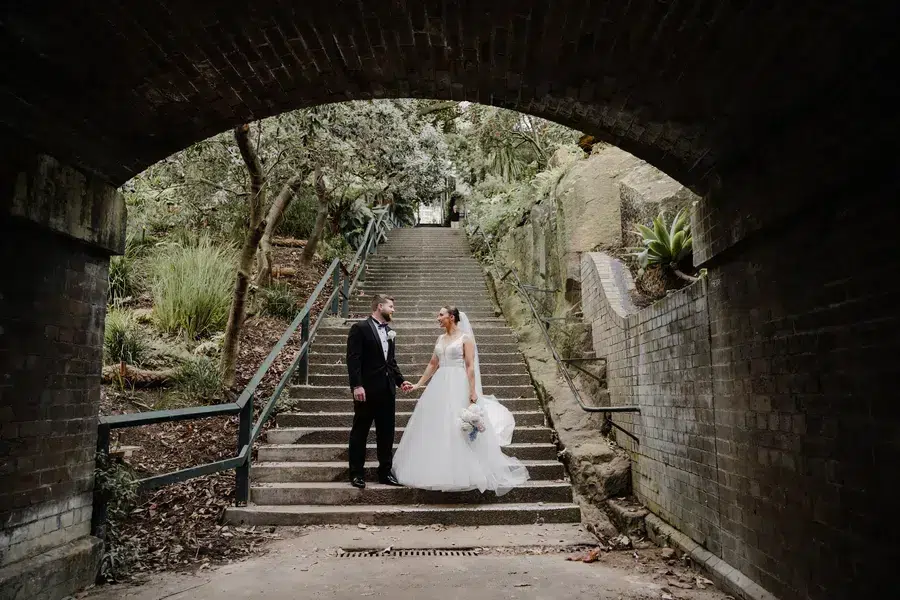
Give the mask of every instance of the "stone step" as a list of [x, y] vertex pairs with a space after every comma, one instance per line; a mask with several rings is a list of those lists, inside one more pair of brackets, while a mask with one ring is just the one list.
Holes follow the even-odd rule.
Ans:
[[[344, 385], [326, 386], [313, 386], [297, 385], [291, 386], [290, 395], [295, 398], [313, 398], [332, 399], [344, 397], [349, 397], [350, 390], [346, 381]], [[493, 395], [501, 400], [517, 398], [536, 398], [532, 385], [506, 386], [485, 385], [484, 390], [485, 395]], [[410, 398], [420, 398], [424, 390], [420, 389], [408, 393], [398, 392], [398, 396]]]
[[[343, 412], [320, 413], [300, 412], [285, 412], [278, 415], [277, 420], [279, 426], [288, 427], [350, 427], [354, 416], [353, 412]], [[517, 426], [543, 426], [545, 417], [543, 412], [534, 409], [533, 411], [516, 411], [512, 412]], [[395, 420], [397, 427], [406, 427], [412, 412], [398, 412], [397, 411]], [[347, 394], [351, 393], [348, 388]]]
[[[317, 352], [314, 344], [310, 359], [310, 372], [316, 372], [322, 366], [333, 366], [340, 365], [344, 370], [345, 352]], [[502, 366], [506, 364], [519, 364], [515, 361], [521, 362], [522, 356], [518, 352], [502, 353], [486, 353], [479, 349], [481, 369], [487, 373], [490, 366]], [[417, 353], [413, 353], [407, 349], [398, 348], [397, 357], [401, 362], [401, 372], [406, 373], [402, 365], [409, 364], [425, 366], [430, 360], [432, 355], [433, 345], [430, 350]]]
[[470, 278], [476, 281], [483, 281], [484, 269], [478, 264], [450, 267], [437, 267], [433, 264], [411, 265], [403, 259], [403, 266], [387, 263], [383, 265], [366, 265], [363, 281], [369, 282], [374, 279], [395, 278], [399, 280], [406, 279], [433, 279], [447, 283], [452, 283], [454, 276]]
[[469, 307], [483, 306], [493, 308], [494, 304], [490, 297], [485, 293], [480, 296], [472, 297], [472, 292], [467, 290], [452, 291], [448, 290], [426, 294], [421, 291], [412, 288], [401, 290], [388, 286], [377, 286], [371, 295], [367, 293], [365, 297], [355, 299], [350, 303], [354, 306], [362, 305], [371, 307], [370, 298], [376, 293], [385, 295], [394, 298], [398, 315], [411, 306], [424, 306], [437, 310], [446, 304], [454, 305], [464, 311]]
[[[345, 462], [256, 462], [251, 465], [251, 482], [258, 483], [307, 482], [349, 481], [349, 465]], [[556, 460], [521, 461], [527, 469], [531, 480], [563, 480], [565, 475], [564, 466]], [[377, 478], [377, 462], [366, 462], [364, 471], [366, 479], [374, 482]]]
[[499, 497], [493, 493], [482, 493], [477, 490], [462, 492], [444, 492], [392, 486], [369, 482], [364, 490], [356, 489], [344, 482], [325, 482], [262, 484], [251, 487], [251, 502], [258, 505], [357, 505], [361, 504], [376, 505], [427, 505], [519, 503], [571, 503], [573, 498], [570, 484], [550, 481], [529, 481]]
[[458, 256], [452, 261], [436, 261], [432, 255], [425, 257], [410, 255], [405, 251], [401, 253], [394, 254], [388, 253], [382, 253], [371, 256], [367, 259], [366, 268], [383, 268], [389, 270], [396, 270], [449, 271], [464, 269], [482, 268], [481, 263], [477, 260], [470, 256]]
[[[492, 354], [510, 354], [518, 352], [518, 345], [513, 343], [482, 342], [476, 332], [476, 340], [478, 344], [479, 356], [482, 361]], [[426, 353], [430, 356], [434, 349], [437, 336], [429, 343], [413, 343], [397, 342], [396, 353], [398, 362], [410, 362], [400, 358], [404, 356]], [[315, 339], [311, 351], [328, 354], [346, 354], [346, 338], [343, 343], [323, 343]]]
[[[435, 328], [430, 331], [421, 334], [413, 331], [408, 333], [399, 331], [397, 333], [396, 342], [406, 344], [430, 344], [433, 346], [437, 341], [439, 329]], [[479, 345], [483, 343], [506, 343], [511, 344], [516, 343], [517, 339], [510, 332], [502, 333], [497, 333], [481, 330], [476, 335], [476, 339]], [[313, 343], [334, 344], [346, 343], [349, 329], [335, 334], [327, 332], [318, 332]]]
[[[401, 306], [400, 311], [406, 317], [418, 319], [436, 318], [439, 308], [420, 309], [412, 310], [403, 310]], [[498, 309], [492, 310], [464, 310], [470, 318], [497, 316], [502, 312]], [[370, 306], [351, 306], [350, 311], [352, 317], [364, 318], [370, 314]]]
[[[267, 430], [265, 434], [266, 442], [272, 444], [347, 444], [349, 440], [350, 427], [287, 427], [279, 426]], [[513, 444], [538, 443], [552, 443], [553, 439], [551, 430], [544, 426], [517, 426], [514, 431], [512, 440]], [[394, 442], [398, 444], [406, 428], [398, 427], [395, 432]], [[376, 443], [376, 435], [373, 427], [368, 437], [368, 443]]]
[[434, 251], [428, 251], [414, 246], [406, 247], [395, 246], [390, 248], [385, 248], [380, 252], [377, 255], [383, 258], [387, 264], [396, 264], [407, 259], [417, 260], [423, 263], [428, 262], [432, 264], [460, 262], [471, 258], [470, 253], [464, 249], [449, 249]]
[[324, 506], [312, 505], [294, 505], [288, 506], [254, 505], [246, 507], [231, 507], [226, 510], [224, 518], [227, 523], [251, 526], [296, 526], [326, 524], [364, 524], [381, 526], [396, 525], [429, 525], [433, 524], [478, 526], [547, 523], [575, 523], [580, 521], [580, 510], [577, 505], [568, 503], [497, 503], [493, 504], [458, 504], [429, 506], [379, 505]]
[[395, 273], [380, 273], [368, 271], [356, 289], [365, 293], [379, 292], [383, 286], [411, 287], [417, 285], [422, 285], [424, 289], [453, 289], [458, 290], [470, 283], [474, 292], [484, 293], [487, 289], [483, 273], [474, 271], [470, 272], [457, 271], [442, 273], [417, 273], [413, 272]]
[[[434, 318], [421, 321], [410, 321], [404, 322], [400, 320], [391, 322], [391, 328], [397, 331], [399, 335], [429, 336], [435, 340], [444, 332]], [[473, 325], [476, 335], [480, 339], [486, 335], [515, 335], [509, 327], [495, 321]], [[322, 324], [317, 331], [316, 340], [325, 335], [347, 336], [351, 325], [357, 322], [355, 319], [344, 324], [336, 325]]]
[[[329, 462], [336, 461], [345, 462], [349, 460], [347, 443], [341, 444], [270, 444], [261, 446], [258, 451], [258, 462]], [[535, 460], [555, 460], [557, 456], [556, 446], [549, 443], [543, 444], [512, 444], [504, 448], [504, 453], [524, 461]], [[376, 444], [369, 444], [366, 451], [366, 460], [376, 461]]]
[[421, 284], [405, 282], [401, 285], [391, 282], [377, 282], [362, 290], [352, 299], [353, 303], [365, 302], [371, 306], [371, 298], [376, 294], [388, 295], [394, 298], [396, 303], [407, 303], [430, 304], [450, 301], [467, 306], [492, 303], [492, 299], [486, 289], [481, 289], [473, 282], [461, 288], [441, 285], [430, 282], [422, 282]]
[[[353, 401], [348, 392], [346, 398], [328, 399], [310, 399], [290, 397], [284, 407], [284, 412], [321, 413], [347, 412], [353, 410], [352, 405]], [[518, 398], [514, 399], [504, 399], [500, 402], [511, 411], [532, 411], [540, 409], [540, 404], [537, 398]], [[405, 398], [401, 392], [396, 401], [396, 410], [402, 412], [409, 412], [413, 411], [418, 401], [414, 399]]]
[[[482, 372], [482, 381], [484, 386], [528, 386], [532, 384], [530, 377], [527, 372], [515, 373], [491, 374]], [[348, 384], [348, 378], [347, 374], [311, 374], [309, 377], [309, 385], [314, 386], [339, 386]], [[407, 378], [413, 377], [413, 373], [421, 374], [423, 371], [410, 370], [405, 373], [401, 370]], [[298, 389], [298, 397], [302, 397], [302, 392]]]
[[[482, 362], [480, 366], [483, 375], [494, 374], [514, 374], [527, 373], [527, 368], [524, 362], [518, 362], [505, 364], [499, 363], [486, 363]], [[317, 364], [312, 361], [310, 371], [316, 375], [338, 375], [347, 376], [347, 368], [343, 362], [339, 364]], [[428, 363], [424, 360], [416, 363], [405, 363], [398, 365], [402, 373], [410, 373], [423, 372]]]
[[[449, 295], [431, 299], [420, 300], [411, 291], [405, 298], [398, 294], [392, 296], [395, 301], [395, 309], [397, 313], [417, 312], [428, 311], [434, 318], [444, 305], [451, 304], [467, 314], [481, 311], [494, 312], [495, 306], [491, 301], [477, 301], [455, 302]], [[353, 300], [350, 304], [352, 310], [361, 310], [371, 312], [371, 303], [366, 299]]]

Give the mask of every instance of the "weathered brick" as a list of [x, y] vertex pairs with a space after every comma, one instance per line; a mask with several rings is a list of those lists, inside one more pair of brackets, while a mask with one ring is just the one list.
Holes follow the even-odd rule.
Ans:
[[[0, 429], [0, 437], [14, 442], [0, 447], [0, 462], [17, 465], [15, 474], [3, 475], [0, 520], [10, 537], [11, 548], [0, 548], [0, 564], [28, 557], [86, 533], [81, 523], [75, 528], [75, 513], [68, 507], [77, 489], [90, 489], [99, 392], [100, 355], [95, 347], [86, 347], [89, 338], [83, 333], [99, 327], [90, 310], [105, 308], [107, 257], [84, 244], [20, 220], [4, 219], [0, 226], [4, 257], [29, 256], [29, 260], [7, 260], [10, 273], [0, 286], [0, 368], [7, 376], [3, 394], [4, 404], [12, 410]], [[78, 496], [78, 511], [90, 509], [83, 491]], [[94, 357], [89, 361], [78, 361], [68, 358], [81, 351]], [[88, 311], [73, 310], [73, 295], [88, 307]], [[45, 309], [34, 311], [31, 304], [39, 297]]]
[[[854, 199], [853, 207], [831, 212], [821, 205], [820, 220], [801, 220], [758, 243], [750, 243], [710, 269], [708, 282], [676, 293], [639, 312], [618, 319], [611, 307], [620, 294], [594, 295], [584, 307], [586, 319], [591, 323], [595, 352], [607, 358], [607, 375], [613, 404], [640, 404], [641, 415], [614, 418], [640, 438], [640, 445], [618, 436], [635, 458], [633, 481], [635, 492], [654, 511], [760, 585], [781, 598], [842, 598], [876, 582], [884, 570], [889, 538], [878, 524], [878, 471], [898, 461], [898, 446], [882, 443], [883, 453], [873, 452], [872, 447], [896, 435], [896, 414], [888, 376], [900, 348], [900, 327], [895, 310], [900, 292], [892, 281], [888, 290], [874, 295], [864, 286], [848, 285], [856, 276], [848, 273], [841, 281], [842, 292], [821, 293], [835, 278], [832, 264], [812, 262], [799, 249], [814, 244], [827, 248], [846, 231], [865, 231], [886, 218], [872, 199], [897, 192], [893, 184], [873, 196]], [[896, 269], [896, 258], [888, 259], [888, 241], [868, 237], [854, 248], [841, 247], [840, 253], [857, 256], [857, 264], [881, 263], [886, 270]], [[585, 255], [581, 262], [585, 290], [615, 286], [604, 256]], [[677, 381], [703, 383], [709, 400]], [[878, 315], [878, 336], [867, 335], [871, 315]], [[702, 343], [693, 347], [685, 343], [696, 330]], [[854, 311], [835, 310], [835, 301], [854, 306]], [[714, 428], [700, 431], [695, 423], [714, 422]]]

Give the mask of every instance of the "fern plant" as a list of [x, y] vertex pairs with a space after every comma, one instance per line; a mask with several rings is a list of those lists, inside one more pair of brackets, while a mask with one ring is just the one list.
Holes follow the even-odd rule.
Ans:
[[679, 268], [678, 264], [692, 253], [692, 236], [690, 230], [689, 210], [681, 209], [670, 224], [666, 224], [665, 214], [662, 212], [653, 219], [653, 228], [638, 224], [636, 234], [642, 236], [642, 247], [636, 248], [632, 256], [636, 257], [642, 272], [649, 266], [656, 265], [671, 269], [674, 274], [681, 278], [692, 282], [698, 279], [682, 272]]

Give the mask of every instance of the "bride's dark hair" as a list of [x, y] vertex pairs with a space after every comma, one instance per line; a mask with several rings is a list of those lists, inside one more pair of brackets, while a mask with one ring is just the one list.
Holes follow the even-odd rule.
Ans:
[[454, 323], [459, 323], [460, 319], [460, 313], [458, 309], [454, 306], [448, 305], [441, 307], [448, 312], [454, 319]]

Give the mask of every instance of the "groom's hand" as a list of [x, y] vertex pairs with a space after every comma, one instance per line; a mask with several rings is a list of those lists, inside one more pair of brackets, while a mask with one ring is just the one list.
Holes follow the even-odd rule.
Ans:
[[360, 386], [353, 389], [353, 396], [355, 401], [360, 402], [365, 402], [366, 398], [365, 389], [361, 386]]

